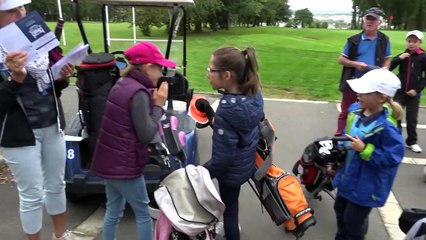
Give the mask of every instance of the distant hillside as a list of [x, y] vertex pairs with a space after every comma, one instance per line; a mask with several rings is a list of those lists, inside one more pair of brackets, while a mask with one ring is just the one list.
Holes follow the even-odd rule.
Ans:
[[316, 13], [318, 14], [314, 14], [313, 18], [319, 21], [332, 22], [336, 22], [341, 21], [345, 23], [350, 23], [352, 19], [352, 14], [350, 13]]

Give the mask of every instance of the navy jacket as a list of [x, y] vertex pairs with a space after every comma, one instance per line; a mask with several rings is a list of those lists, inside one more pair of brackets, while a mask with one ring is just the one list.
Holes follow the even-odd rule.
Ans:
[[[416, 90], [417, 93], [419, 93], [425, 88], [426, 84], [426, 55], [423, 49], [418, 49], [413, 53], [411, 53], [409, 57], [402, 60], [398, 57], [403, 53], [396, 55], [391, 62], [390, 71], [399, 66], [399, 71], [398, 76], [401, 81], [401, 88], [397, 91], [403, 93], [407, 92], [412, 89]], [[407, 49], [405, 52], [409, 52]]]
[[264, 117], [263, 106], [264, 108], [263, 98], [260, 90], [255, 96], [247, 96], [240, 94], [233, 94], [225, 93], [222, 97], [215, 115], [212, 142], [212, 157], [204, 166], [208, 169], [212, 178], [216, 178], [222, 183], [231, 186], [239, 186], [248, 180], [253, 174], [255, 170], [255, 158], [256, 148], [259, 138], [259, 123]]

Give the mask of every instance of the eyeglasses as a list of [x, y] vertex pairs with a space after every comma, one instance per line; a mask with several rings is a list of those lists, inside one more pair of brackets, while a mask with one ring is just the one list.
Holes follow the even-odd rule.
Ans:
[[209, 67], [208, 66], [207, 71], [209, 74], [215, 72], [220, 72], [223, 70], [217, 69], [213, 69]]

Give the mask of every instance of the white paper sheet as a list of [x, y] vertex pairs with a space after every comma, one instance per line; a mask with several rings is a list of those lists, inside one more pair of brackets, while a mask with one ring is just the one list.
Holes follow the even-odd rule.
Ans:
[[[30, 62], [59, 45], [59, 41], [47, 26], [37, 11], [33, 11], [25, 16], [25, 17], [0, 29], [0, 44], [7, 52], [16, 51], [28, 51], [28, 62]], [[1, 62], [4, 59], [0, 59]]]
[[66, 63], [70, 63], [74, 65], [78, 64], [83, 60], [87, 53], [89, 46], [88, 44], [83, 45], [83, 43], [79, 43], [75, 48], [71, 50], [69, 54], [68, 54], [62, 58], [51, 67], [52, 72], [53, 76], [53, 79], [56, 80], [60, 78], [60, 72], [63, 67]]

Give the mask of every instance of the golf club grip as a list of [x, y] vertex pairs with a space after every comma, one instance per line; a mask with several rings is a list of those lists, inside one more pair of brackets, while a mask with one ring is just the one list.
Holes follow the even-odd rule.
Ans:
[[164, 137], [164, 133], [162, 124], [158, 124], [157, 126], [158, 132], [161, 138], [162, 137], [163, 138]]
[[167, 147], [172, 155], [175, 156], [179, 154], [179, 151], [180, 153], [182, 149], [179, 143], [179, 140], [177, 134], [169, 127], [163, 129], [164, 133], [165, 142]]
[[170, 116], [170, 121], [171, 129], [175, 131], [177, 130], [178, 126], [178, 120], [176, 116]]
[[185, 147], [186, 143], [186, 136], [185, 132], [181, 131], [178, 133], [178, 136], [180, 143], [182, 147]]
[[348, 137], [344, 136], [336, 136], [332, 137], [332, 140], [337, 141], [350, 141], [350, 139]]

